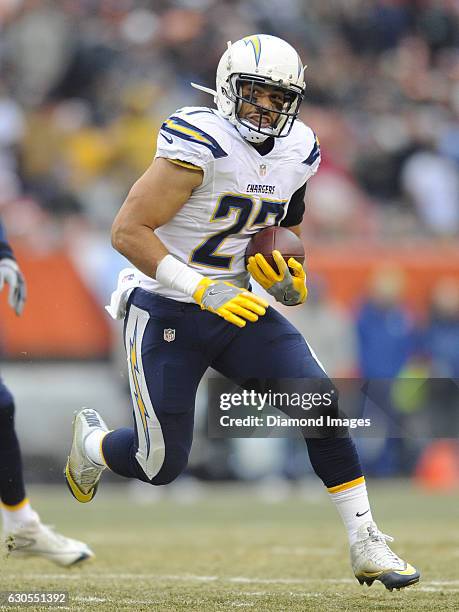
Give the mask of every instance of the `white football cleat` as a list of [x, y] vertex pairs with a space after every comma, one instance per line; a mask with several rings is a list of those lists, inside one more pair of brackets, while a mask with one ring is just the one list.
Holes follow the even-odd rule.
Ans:
[[398, 590], [419, 582], [420, 574], [416, 569], [398, 557], [387, 545], [386, 541], [393, 541], [393, 538], [380, 532], [374, 522], [370, 521], [361, 526], [358, 531], [358, 540], [351, 547], [351, 562], [354, 573], [360, 584], [366, 583], [369, 587], [376, 580], [382, 582], [387, 589], [391, 591], [395, 588]]
[[16, 558], [39, 557], [47, 559], [61, 566], [70, 566], [94, 557], [94, 554], [86, 544], [80, 541], [65, 537], [61, 534], [57, 533], [50, 527], [42, 524], [37, 514], [36, 519], [26, 522], [13, 529], [13, 531], [4, 534], [4, 543], [7, 555]]
[[72, 445], [65, 469], [64, 473], [68, 487], [73, 496], [81, 503], [86, 503], [92, 500], [96, 493], [100, 477], [105, 467], [97, 464], [90, 460], [87, 456], [84, 445], [87, 436], [97, 428], [104, 432], [109, 431], [103, 420], [95, 410], [86, 408], [76, 414], [73, 424], [73, 436]]

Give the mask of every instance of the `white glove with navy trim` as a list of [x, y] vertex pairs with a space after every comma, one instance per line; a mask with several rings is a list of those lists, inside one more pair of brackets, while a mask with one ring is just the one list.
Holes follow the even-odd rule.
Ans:
[[8, 258], [0, 259], [0, 291], [3, 289], [5, 282], [9, 284], [9, 291], [8, 300], [9, 304], [15, 311], [18, 316], [20, 316], [23, 310], [26, 298], [26, 287], [24, 278], [17, 264], [13, 259]]

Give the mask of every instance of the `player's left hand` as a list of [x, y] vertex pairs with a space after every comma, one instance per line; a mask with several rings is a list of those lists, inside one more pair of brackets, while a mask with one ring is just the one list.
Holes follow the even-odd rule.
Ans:
[[24, 278], [17, 264], [13, 259], [8, 258], [0, 259], [0, 291], [3, 289], [5, 281], [9, 286], [9, 291], [8, 300], [9, 304], [15, 311], [18, 316], [20, 316], [24, 307], [26, 296], [26, 287]]
[[274, 296], [276, 300], [288, 306], [291, 306], [303, 303], [307, 299], [306, 275], [302, 265], [295, 258], [290, 258], [286, 263], [280, 252], [275, 250], [271, 253], [279, 271], [277, 271], [268, 263], [263, 255], [259, 253], [249, 258], [247, 268], [254, 280], [264, 288], [269, 294]]

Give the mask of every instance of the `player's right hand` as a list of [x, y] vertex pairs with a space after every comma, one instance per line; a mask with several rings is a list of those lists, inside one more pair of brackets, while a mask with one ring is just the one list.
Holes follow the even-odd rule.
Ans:
[[264, 300], [247, 290], [239, 288], [232, 284], [227, 282], [218, 281], [205, 277], [199, 283], [193, 295], [193, 297], [203, 310], [207, 310], [220, 316], [229, 322], [241, 328], [245, 327], [247, 321], [256, 322], [260, 316], [264, 315], [269, 304]]
[[6, 281], [9, 286], [9, 293], [8, 300], [9, 304], [15, 311], [18, 316], [22, 313], [26, 298], [26, 287], [24, 278], [16, 262], [10, 258], [0, 259], [0, 292], [3, 288]]

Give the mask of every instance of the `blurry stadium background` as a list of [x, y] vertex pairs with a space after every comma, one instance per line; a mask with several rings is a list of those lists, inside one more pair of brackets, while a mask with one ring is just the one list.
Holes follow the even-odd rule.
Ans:
[[[217, 61], [227, 42], [260, 31], [284, 37], [294, 44], [307, 64], [307, 93], [301, 116], [320, 137], [323, 159], [320, 172], [307, 187], [307, 211], [303, 225], [311, 294], [306, 306], [289, 310], [287, 314], [305, 335], [333, 377], [459, 377], [459, 8], [452, 1], [381, 1], [287, 2], [279, 12], [274, 3], [198, 0], [153, 3], [127, 0], [68, 0], [58, 4], [41, 0], [3, 0], [0, 5], [0, 212], [28, 282], [29, 298], [23, 318], [17, 319], [1, 298], [0, 341], [5, 361], [2, 374], [15, 393], [19, 409], [18, 421], [26, 457], [53, 462], [68, 446], [69, 415], [83, 404], [99, 408], [113, 426], [131, 418], [120, 324], [112, 324], [103, 309], [126, 261], [110, 247], [110, 224], [130, 187], [154, 157], [157, 129], [166, 116], [182, 105], [212, 105], [211, 98], [189, 87], [190, 80], [212, 86]], [[421, 444], [407, 454], [389, 444], [368, 450], [367, 467], [378, 475], [406, 474], [414, 466]], [[204, 437], [194, 455], [191, 469], [213, 478], [213, 453]], [[218, 469], [227, 478], [242, 476], [235, 467], [236, 443], [222, 454]], [[458, 413], [458, 395], [454, 385], [449, 409]], [[56, 429], [64, 433], [53, 442]], [[281, 471], [289, 471], [287, 458]]]
[[[72, 412], [85, 404], [98, 409], [112, 427], [130, 422], [130, 403], [120, 324], [112, 323], [103, 309], [116, 282], [118, 272], [127, 262], [110, 248], [110, 225], [129, 188], [154, 157], [157, 130], [167, 115], [182, 105], [212, 105], [210, 98], [189, 87], [190, 80], [213, 87], [216, 64], [228, 41], [259, 31], [283, 37], [296, 47], [306, 64], [307, 92], [300, 116], [320, 137], [323, 159], [320, 171], [307, 187], [307, 210], [303, 226], [311, 295], [305, 306], [287, 311], [333, 377], [445, 378], [443, 387], [394, 402], [394, 420], [429, 412], [431, 428], [407, 438], [358, 440], [367, 473], [376, 478], [414, 476], [420, 486], [448, 491], [459, 487], [458, 446], [459, 390], [451, 379], [459, 379], [459, 7], [455, 0], [282, 0], [158, 0], [154, 2], [127, 0], [1, 0], [0, 5], [0, 214], [26, 277], [30, 296], [20, 320], [7, 308], [5, 291], [0, 300], [1, 375], [16, 396], [18, 429], [23, 448], [28, 482], [62, 483], [61, 470], [70, 439]], [[294, 483], [310, 482], [305, 448], [280, 440], [208, 441], [205, 431], [206, 395], [202, 386], [197, 403], [197, 432], [188, 476], [182, 480], [183, 491], [191, 496], [203, 480], [255, 482], [269, 498], [284, 498]], [[153, 499], [159, 492], [129, 484], [133, 499]], [[316, 489], [305, 487], [305, 495], [316, 495]], [[447, 423], [450, 440], [441, 439]]]

